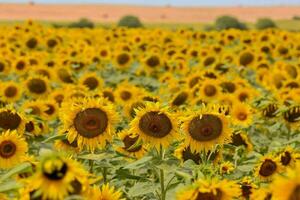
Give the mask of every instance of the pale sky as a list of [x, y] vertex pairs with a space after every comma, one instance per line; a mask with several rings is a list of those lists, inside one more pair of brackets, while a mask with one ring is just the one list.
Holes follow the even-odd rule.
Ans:
[[[75, 4], [82, 3], [98, 3], [119, 4], [142, 5], [155, 5], [162, 6], [166, 5], [181, 6], [219, 6], [217, 5], [224, 6], [246, 6], [251, 5], [249, 6], [262, 5], [300, 5], [300, 0], [31, 0], [38, 3], [77, 3]], [[26, 3], [30, 1], [30, 0], [0, 0], [0, 3]]]

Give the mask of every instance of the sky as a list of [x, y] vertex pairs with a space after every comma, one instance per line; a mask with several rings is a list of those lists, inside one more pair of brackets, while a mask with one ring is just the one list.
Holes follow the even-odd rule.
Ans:
[[167, 5], [178, 6], [219, 6], [217, 5], [224, 6], [251, 6], [260, 5], [258, 6], [265, 5], [300, 5], [300, 0], [0, 0], [0, 3], [27, 3], [31, 1], [38, 3], [77, 3], [75, 4], [84, 3], [96, 3], [119, 4], [142, 5], [148, 5], [163, 6]]

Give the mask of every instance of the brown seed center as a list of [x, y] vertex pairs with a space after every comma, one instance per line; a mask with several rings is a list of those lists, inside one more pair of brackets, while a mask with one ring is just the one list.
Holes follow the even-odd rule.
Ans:
[[207, 85], [206, 87], [205, 85], [204, 91], [205, 95], [209, 97], [211, 97], [215, 95], [217, 91], [216, 87], [212, 85]]
[[277, 167], [276, 163], [273, 161], [268, 159], [264, 161], [260, 168], [259, 173], [262, 176], [267, 177], [271, 175], [276, 171]]
[[5, 96], [10, 98], [15, 96], [17, 93], [17, 88], [13, 86], [10, 86], [6, 88], [4, 92]]
[[16, 150], [16, 146], [12, 141], [7, 140], [3, 141], [0, 145], [0, 156], [3, 158], [7, 159], [11, 157], [15, 154]]
[[103, 133], [106, 129], [108, 125], [108, 120], [107, 115], [105, 112], [98, 108], [89, 108], [85, 110], [80, 112], [76, 115], [76, 116], [74, 120], [74, 126], [78, 133], [82, 136], [88, 138], [93, 138], [98, 136]]
[[139, 122], [139, 126], [140, 130], [144, 132], [146, 134], [152, 137], [158, 138], [162, 138], [166, 136], [171, 132], [172, 128], [172, 124], [168, 116], [163, 113], [155, 112], [157, 111], [151, 111], [153, 112], [148, 112], [142, 116]]
[[220, 118], [214, 115], [210, 114], [203, 114], [201, 118], [198, 116], [192, 119], [190, 123], [189, 122], [189, 127], [188, 129], [190, 136], [194, 139], [198, 141], [208, 141], [213, 140], [219, 137], [222, 133], [223, 126], [222, 122]]
[[18, 128], [21, 122], [21, 118], [20, 117], [17, 113], [13, 113], [10, 111], [4, 111], [0, 113], [0, 127], [6, 130], [8, 129], [13, 130]]
[[27, 84], [28, 89], [32, 92], [38, 94], [44, 94], [42, 93], [46, 92], [47, 88], [46, 84], [43, 80], [36, 78], [34, 78], [30, 80]]

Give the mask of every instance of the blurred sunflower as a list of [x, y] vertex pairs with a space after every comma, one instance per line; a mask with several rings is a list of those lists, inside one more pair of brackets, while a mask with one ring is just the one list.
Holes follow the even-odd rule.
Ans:
[[11, 103], [15, 102], [21, 98], [22, 94], [22, 88], [19, 86], [20, 85], [14, 82], [10, 81], [4, 83], [1, 89], [1, 95], [3, 99], [3, 101], [10, 103]]
[[280, 162], [280, 159], [272, 155], [266, 155], [262, 157], [261, 157], [255, 169], [255, 175], [258, 177], [262, 180], [268, 181], [272, 180], [273, 176], [282, 171], [282, 166]]
[[10, 106], [6, 107], [0, 108], [0, 128], [2, 128], [4, 130], [15, 130], [19, 133], [17, 134], [23, 134], [24, 132], [25, 126], [25, 122], [26, 120], [24, 116], [20, 112], [16, 112], [14, 108], [11, 107], [13, 106]]
[[46, 96], [50, 91], [49, 81], [46, 77], [40, 76], [34, 76], [26, 79], [24, 84], [28, 95], [34, 98]]

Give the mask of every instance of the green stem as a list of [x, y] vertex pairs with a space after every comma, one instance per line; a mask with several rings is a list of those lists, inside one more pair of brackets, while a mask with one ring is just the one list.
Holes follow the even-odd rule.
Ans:
[[166, 196], [166, 194], [164, 182], [164, 170], [162, 169], [160, 169], [160, 177], [161, 191], [161, 200], [165, 200]]
[[90, 171], [89, 169], [90, 173], [93, 173], [94, 160], [89, 160]]
[[105, 166], [103, 169], [103, 180], [105, 184], [107, 181], [107, 169]]
[[[162, 169], [160, 169], [160, 177], [161, 193], [161, 200], [165, 200], [166, 198], [166, 193], [164, 181], [164, 170]], [[164, 159], [164, 151], [162, 145], [160, 145], [160, 152], [159, 150], [160, 157], [163, 162]]]

